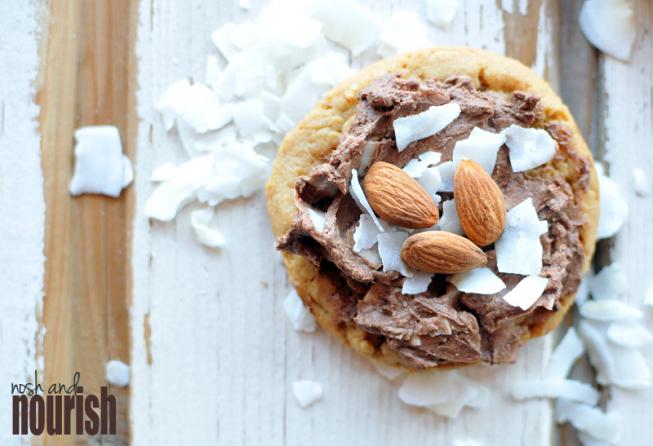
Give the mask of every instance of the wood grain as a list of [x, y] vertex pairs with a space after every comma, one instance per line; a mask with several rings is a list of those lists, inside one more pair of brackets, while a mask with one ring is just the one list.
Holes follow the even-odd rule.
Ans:
[[[104, 370], [107, 360], [116, 358], [129, 363], [129, 334], [128, 313], [131, 284], [129, 267], [133, 194], [128, 188], [119, 199], [96, 196], [71, 197], [68, 192], [73, 156], [73, 130], [79, 126], [101, 124], [116, 125], [120, 130], [125, 153], [133, 159], [135, 119], [133, 96], [134, 62], [132, 42], [135, 6], [129, 0], [118, 0], [109, 2], [53, 0], [47, 4], [46, 22], [43, 27], [47, 33], [42, 43], [43, 84], [36, 101], [41, 105], [40, 126], [42, 137], [41, 149], [47, 211], [46, 216], [45, 252], [46, 256], [45, 299], [42, 323], [47, 330], [44, 342], [45, 383], [71, 382], [74, 372], [80, 371], [85, 393], [98, 393], [100, 385], [105, 385]], [[126, 445], [129, 435], [127, 390], [111, 388], [118, 401], [118, 436], [111, 441]], [[59, 436], [34, 438], [34, 444], [79, 444], [79, 438]]]
[[[177, 162], [186, 159], [175, 132], [167, 133], [152, 105], [170, 83], [188, 75], [203, 81], [206, 55], [215, 52], [209, 38], [211, 31], [225, 21], [250, 19], [262, 4], [256, 1], [249, 16], [233, 2], [151, 2], [141, 2], [138, 50], [140, 55], [138, 104], [140, 117], [133, 252], [134, 288], [132, 314], [132, 423], [134, 445], [220, 444], [275, 445], [331, 445], [450, 444], [455, 439], [471, 438], [487, 444], [550, 446], [553, 427], [550, 402], [534, 400], [516, 403], [506, 395], [506, 389], [517, 380], [543, 376], [551, 347], [551, 336], [534, 341], [524, 348], [516, 365], [468, 370], [468, 374], [493, 389], [489, 411], [468, 410], [453, 421], [402, 405], [396, 395], [397, 385], [386, 382], [364, 361], [321, 331], [308, 335], [295, 333], [284, 320], [281, 302], [289, 290], [284, 270], [275, 251], [262, 195], [220, 206], [217, 220], [230, 244], [220, 252], [206, 249], [195, 242], [185, 209], [173, 224], [148, 223], [142, 211], [152, 187], [148, 179], [153, 168], [166, 161]], [[542, 22], [539, 16], [514, 19], [526, 21], [505, 35], [504, 15], [493, 0], [475, 2], [463, 1], [450, 31], [431, 29], [431, 38], [438, 44], [465, 44], [504, 53], [508, 50], [529, 64], [541, 61], [543, 72], [558, 73], [555, 57], [544, 58], [536, 52], [547, 47], [555, 56], [555, 17], [550, 17], [550, 29], [530, 25]], [[301, 410], [292, 396], [291, 384], [298, 379], [315, 379], [325, 386], [325, 399], [308, 410]], [[364, 2], [381, 15], [409, 7], [425, 17], [423, 2], [375, 1]], [[551, 14], [557, 4], [541, 0], [531, 13]], [[523, 47], [507, 45], [506, 38], [522, 40]]]

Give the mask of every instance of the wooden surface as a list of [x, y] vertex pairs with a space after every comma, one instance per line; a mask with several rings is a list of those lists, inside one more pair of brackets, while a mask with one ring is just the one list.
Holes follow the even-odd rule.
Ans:
[[[1, 260], [0, 284], [10, 297], [0, 301], [0, 355], [0, 379], [26, 381], [44, 356], [46, 381], [69, 381], [73, 371], [81, 370], [85, 388], [92, 390], [102, 384], [105, 360], [116, 357], [132, 364], [130, 391], [112, 389], [121, 403], [119, 437], [100, 439], [105, 444], [164, 445], [332, 445], [450, 445], [454, 439], [474, 439], [485, 445], [530, 445], [575, 444], [574, 435], [553, 425], [549, 401], [514, 402], [504, 393], [517, 379], [541, 377], [554, 341], [551, 336], [527, 344], [515, 365], [465, 371], [492, 388], [492, 400], [487, 411], [468, 410], [452, 421], [404, 406], [396, 397], [396, 386], [385, 381], [371, 366], [322, 332], [298, 334], [286, 324], [281, 304], [289, 288], [269, 227], [262, 194], [220, 206], [217, 222], [230, 243], [218, 253], [195, 242], [188, 220], [188, 208], [174, 224], [150, 223], [142, 213], [151, 188], [150, 171], [160, 163], [186, 159], [175, 133], [166, 133], [152, 105], [170, 82], [189, 75], [203, 81], [206, 55], [215, 51], [209, 37], [212, 30], [226, 21], [250, 19], [263, 4], [255, 0], [250, 14], [239, 8], [237, 1], [41, 1], [10, 8], [0, 1], [0, 24], [9, 34], [0, 44], [8, 64], [0, 67], [0, 150], [0, 204], [16, 213], [0, 213], [0, 241], [17, 261]], [[478, 46], [516, 57], [543, 73], [562, 94], [596, 153], [610, 157], [610, 170], [631, 199], [631, 218], [614, 243], [602, 243], [601, 260], [609, 255], [625, 264], [632, 290], [627, 300], [640, 303], [653, 266], [652, 199], [634, 197], [631, 185], [632, 167], [640, 166], [653, 178], [653, 78], [653, 7], [648, 0], [636, 0], [640, 33], [631, 64], [617, 62], [592, 50], [579, 32], [576, 19], [581, 0], [462, 0], [451, 31], [431, 30], [433, 43]], [[109, 123], [119, 126], [125, 150], [135, 162], [135, 184], [118, 200], [95, 197], [69, 198], [67, 189], [72, 163], [72, 131], [79, 125]], [[624, 413], [624, 445], [644, 445], [653, 434], [653, 392], [614, 392], [612, 404]], [[325, 398], [310, 409], [300, 410], [289, 389], [296, 379], [313, 379], [324, 384]], [[387, 16], [402, 4], [424, 14], [424, 2], [368, 1], [378, 14]], [[34, 439], [35, 444], [83, 444], [92, 442], [74, 438]], [[1, 444], [21, 444], [21, 440], [0, 429]], [[40, 134], [35, 133], [37, 109], [29, 103], [38, 89]], [[9, 422], [0, 410], [0, 423]], [[644, 353], [653, 360], [653, 349]]]
[[[45, 238], [45, 297], [41, 324], [46, 327], [43, 349], [45, 364], [44, 380], [48, 383], [71, 383], [74, 372], [79, 372], [85, 392], [99, 394], [100, 385], [105, 385], [105, 364], [110, 358], [130, 362], [128, 306], [131, 296], [130, 249], [133, 196], [132, 188], [127, 189], [119, 199], [93, 195], [74, 198], [67, 192], [72, 170], [73, 132], [79, 126], [109, 124], [119, 127], [125, 153], [133, 160], [135, 153], [134, 135], [135, 117], [133, 74], [135, 59], [131, 45], [135, 11], [128, 0], [100, 1], [52, 0], [46, 7], [42, 25], [45, 38], [41, 40], [42, 82], [36, 99], [41, 108], [40, 120], [41, 150], [46, 209]], [[111, 443], [126, 444], [129, 436], [128, 409], [128, 389], [109, 388], [118, 400], [118, 433]], [[73, 444], [75, 438], [60, 437], [42, 438], [44, 444]]]

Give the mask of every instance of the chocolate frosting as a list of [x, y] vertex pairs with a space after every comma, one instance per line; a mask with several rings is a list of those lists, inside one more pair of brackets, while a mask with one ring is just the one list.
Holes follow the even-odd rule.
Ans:
[[[405, 80], [393, 75], [385, 75], [374, 80], [370, 86], [361, 92], [356, 115], [351, 126], [327, 161], [313, 168], [308, 176], [300, 177], [296, 185], [298, 214], [290, 229], [280, 240], [279, 249], [306, 256], [325, 273], [336, 275], [343, 282], [337, 301], [343, 323], [355, 324], [370, 335], [376, 345], [385, 342], [406, 366], [417, 368], [476, 362], [500, 363], [514, 361], [523, 336], [541, 317], [542, 312], [559, 310], [561, 298], [575, 291], [580, 281], [584, 253], [579, 231], [585, 221], [574, 195], [574, 190], [562, 175], [534, 175], [533, 171], [517, 173], [512, 171], [506, 146], [500, 149], [492, 176], [503, 192], [508, 210], [530, 196], [541, 220], [547, 220], [549, 229], [541, 238], [544, 253], [542, 275], [549, 279], [545, 292], [528, 311], [510, 305], [501, 298], [518, 283], [522, 276], [497, 272], [493, 245], [484, 249], [489, 259], [488, 266], [503, 279], [508, 288], [495, 295], [464, 294], [445, 281], [445, 275], [435, 275], [427, 292], [417, 295], [402, 295], [403, 276], [396, 272], [382, 272], [374, 259], [363, 257], [353, 251], [353, 234], [361, 212], [348, 192], [352, 169], [359, 169], [365, 152], [372, 149], [372, 162], [382, 160], [403, 167], [408, 161], [427, 151], [441, 152], [443, 161], [451, 160], [455, 141], [467, 138], [474, 127], [496, 132], [513, 124], [528, 127], [544, 127], [559, 144], [553, 163], [562, 157], [577, 157], [579, 184], [574, 185], [576, 190], [588, 187], [589, 167], [587, 160], [578, 158], [571, 143], [571, 133], [561, 121], [544, 124], [538, 97], [524, 92], [506, 94], [476, 89], [469, 78], [461, 76], [452, 77], [444, 82]], [[441, 105], [452, 101], [461, 106], [461, 115], [438, 134], [413, 143], [400, 153], [396, 148], [392, 123], [396, 118], [421, 112], [434, 105]], [[322, 231], [315, 230], [309, 213], [310, 209], [325, 211], [326, 222]], [[451, 198], [451, 194], [441, 194], [444, 200]]]

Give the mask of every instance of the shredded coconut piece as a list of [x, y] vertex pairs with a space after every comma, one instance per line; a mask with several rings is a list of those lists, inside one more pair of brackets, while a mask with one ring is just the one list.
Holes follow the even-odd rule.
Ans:
[[615, 321], [608, 326], [607, 336], [610, 341], [616, 345], [628, 348], [639, 348], [651, 343], [653, 340], [653, 336], [650, 331], [645, 328], [642, 324], [631, 321]]
[[379, 219], [375, 214], [370, 205], [366, 197], [361, 185], [358, 177], [358, 173], [356, 169], [352, 169], [352, 175], [350, 185], [350, 192], [353, 199], [356, 203], [360, 210], [367, 213], [372, 219], [380, 232], [384, 232], [384, 228], [381, 223]]
[[490, 295], [495, 294], [506, 288], [505, 283], [487, 267], [480, 267], [467, 272], [455, 274], [447, 277], [447, 281], [451, 283], [460, 291], [465, 293], [482, 294]]
[[437, 225], [438, 229], [460, 235], [464, 234], [456, 208], [455, 199], [451, 199], [443, 202], [442, 207], [442, 215]]
[[495, 166], [498, 151], [506, 141], [506, 136], [500, 133], [495, 133], [484, 130], [475, 126], [468, 138], [456, 142], [453, 152], [453, 158], [454, 166], [457, 167], [461, 160], [468, 159], [475, 161], [491, 176]]
[[433, 24], [439, 28], [446, 30], [450, 28], [456, 14], [458, 7], [458, 0], [426, 0], [427, 19]]
[[417, 180], [418, 182], [424, 189], [429, 195], [435, 199], [437, 193], [441, 185], [442, 181], [438, 167], [430, 167], [422, 171], [421, 176]]
[[75, 159], [75, 165], [69, 189], [71, 195], [76, 196], [83, 194], [101, 194], [116, 198], [120, 196], [122, 190], [130, 184], [133, 178], [133, 172], [130, 160], [123, 155], [119, 132], [115, 126], [87, 126], [78, 128], [75, 132], [76, 145], [74, 149]]
[[393, 124], [398, 151], [402, 151], [411, 143], [433, 135], [445, 128], [459, 116], [461, 110], [459, 105], [453, 102], [438, 106], [431, 106], [426, 111], [405, 117], [395, 119]]
[[602, 239], [611, 237], [619, 231], [626, 219], [629, 211], [627, 202], [626, 202], [618, 184], [603, 173], [603, 168], [598, 169], [599, 176], [600, 204], [599, 222], [597, 232], [597, 238]]
[[177, 167], [172, 163], [165, 163], [154, 169], [152, 172], [150, 179], [153, 182], [160, 182], [165, 181], [171, 179], [175, 175]]
[[377, 238], [380, 232], [378, 228], [369, 214], [360, 214], [359, 222], [354, 232], [353, 237], [355, 243], [353, 248], [354, 252], [358, 253], [366, 249], [372, 248], [377, 242]]
[[442, 163], [437, 166], [440, 172], [441, 180], [440, 192], [453, 192], [453, 181], [455, 172], [454, 165], [453, 161], [450, 161]]
[[326, 224], [326, 217], [325, 212], [308, 207], [307, 212], [312, 224], [316, 231], [323, 232]]
[[295, 331], [310, 332], [314, 332], [316, 329], [316, 322], [314, 316], [310, 313], [297, 293], [295, 289], [291, 289], [283, 303], [283, 307], [287, 318], [295, 330]]
[[318, 382], [306, 380], [294, 381], [292, 385], [294, 395], [297, 401], [302, 408], [307, 408], [321, 399], [323, 394], [322, 385]]
[[585, 404], [575, 403], [568, 400], [560, 400], [556, 407], [556, 415], [559, 422], [569, 422], [580, 431], [590, 435], [596, 439], [608, 442], [610, 444], [617, 444], [620, 439], [620, 433], [621, 423], [616, 412], [603, 412], [599, 407], [592, 407]]
[[548, 283], [548, 279], [540, 276], [527, 276], [520, 281], [515, 287], [503, 296], [503, 299], [509, 304], [513, 306], [517, 306], [524, 310], [526, 310], [532, 306], [539, 298], [543, 293]]
[[206, 246], [212, 248], [216, 248], [224, 246], [226, 242], [225, 238], [217, 228], [211, 227], [211, 223], [214, 217], [215, 212], [213, 208], [204, 208], [192, 212], [190, 220], [196, 236], [199, 241]]
[[401, 248], [404, 242], [409, 235], [408, 233], [401, 231], [393, 231], [391, 232], [382, 232], [378, 234], [378, 246], [379, 254], [382, 260], [383, 268], [383, 272], [392, 271], [397, 271], [407, 277], [413, 276], [406, 264], [401, 259]]
[[514, 172], [520, 172], [532, 169], [544, 164], [551, 160], [555, 153], [557, 145], [555, 141], [546, 130], [534, 128], [525, 128], [514, 124], [500, 132], [506, 137], [506, 144], [509, 149], [509, 156], [511, 165]]
[[501, 237], [495, 244], [498, 270], [504, 273], [527, 275], [539, 275], [541, 271], [543, 250], [540, 239], [541, 235], [547, 232], [548, 226], [547, 221], [540, 221], [530, 197], [508, 211], [505, 229]]
[[584, 354], [585, 350], [584, 346], [575, 329], [570, 327], [552, 354], [548, 364], [548, 375], [550, 378], [561, 379], [567, 377], [577, 359]]
[[603, 52], [622, 61], [627, 61], [630, 57], [636, 34], [636, 22], [630, 2], [626, 0], [586, 0], [583, 4], [578, 18], [581, 30], [590, 43]]
[[569, 400], [581, 402], [592, 405], [597, 404], [600, 395], [598, 391], [589, 384], [578, 381], [566, 379], [548, 379], [544, 380], [531, 380], [518, 383], [512, 386], [511, 391], [514, 398], [519, 400], [533, 398], [564, 398]]
[[384, 27], [379, 37], [380, 44], [377, 51], [378, 54], [383, 57], [389, 57], [397, 54], [428, 47], [432, 45], [428, 37], [428, 30], [424, 23], [415, 12], [406, 10], [400, 10], [390, 16], [390, 18], [384, 21]]
[[106, 363], [105, 372], [105, 377], [107, 382], [112, 385], [118, 387], [125, 387], [129, 385], [130, 379], [130, 370], [128, 365], [123, 362], [119, 360], [110, 360]]
[[402, 293], [406, 295], [412, 295], [421, 293], [426, 292], [431, 282], [432, 277], [432, 273], [423, 272], [419, 271], [411, 271], [411, 277], [405, 277], [402, 288]]
[[586, 318], [599, 321], [608, 321], [627, 320], [640, 319], [644, 316], [641, 310], [635, 308], [622, 301], [613, 299], [604, 299], [600, 300], [589, 300], [579, 307], [581, 315]]

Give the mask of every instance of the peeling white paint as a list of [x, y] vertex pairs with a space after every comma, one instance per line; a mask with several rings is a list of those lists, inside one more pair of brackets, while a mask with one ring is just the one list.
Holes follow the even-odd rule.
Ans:
[[1, 403], [3, 408], [0, 412], [0, 444], [7, 445], [26, 444], [30, 439], [11, 435], [11, 413], [8, 392], [11, 383], [23, 383], [32, 380], [37, 366], [36, 345], [39, 330], [37, 315], [42, 304], [44, 268], [44, 230], [45, 208], [40, 157], [40, 138], [37, 132], [39, 108], [34, 102], [36, 77], [39, 68], [38, 45], [39, 25], [38, 20], [39, 2], [0, 2], [0, 27], [4, 34], [0, 42], [2, 61], [0, 68], [0, 97], [2, 101], [2, 128], [0, 132], [0, 151], [2, 158], [0, 165], [0, 223], [0, 242], [4, 255], [0, 256], [0, 282], [2, 286], [0, 302], [0, 388], [4, 389]]

